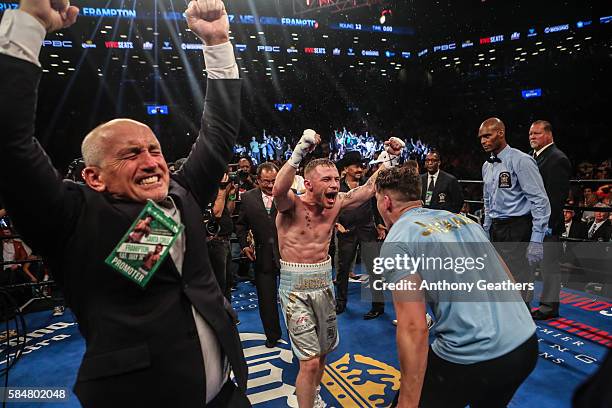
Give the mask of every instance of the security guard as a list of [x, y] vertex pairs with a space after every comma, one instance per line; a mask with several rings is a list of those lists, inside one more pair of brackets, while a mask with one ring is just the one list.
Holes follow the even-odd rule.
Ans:
[[[546, 234], [551, 210], [542, 179], [535, 161], [532, 157], [508, 145], [505, 138], [505, 125], [499, 118], [489, 118], [482, 123], [479, 129], [478, 137], [483, 149], [492, 156], [483, 164], [482, 173], [484, 183], [483, 194], [485, 217], [483, 227], [489, 234], [491, 241], [495, 243], [497, 248], [517, 282], [533, 282], [533, 273], [529, 266], [543, 260], [543, 240]], [[526, 289], [522, 294], [528, 308], [534, 292]]]

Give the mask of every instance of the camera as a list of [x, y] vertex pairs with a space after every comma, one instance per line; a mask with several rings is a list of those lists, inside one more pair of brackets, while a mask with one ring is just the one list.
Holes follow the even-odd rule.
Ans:
[[216, 237], [220, 231], [221, 227], [215, 218], [210, 207], [204, 211], [203, 218], [203, 222], [205, 226], [206, 233], [208, 237]]
[[239, 184], [247, 180], [249, 176], [249, 173], [244, 170], [240, 169], [235, 172], [232, 172], [228, 174], [230, 182], [232, 182], [235, 184]]

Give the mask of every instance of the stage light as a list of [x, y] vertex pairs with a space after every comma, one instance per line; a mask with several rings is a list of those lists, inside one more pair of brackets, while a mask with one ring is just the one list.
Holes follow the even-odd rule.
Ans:
[[381, 24], [389, 23], [392, 16], [392, 11], [389, 9], [383, 9], [381, 13], [381, 15], [379, 19], [380, 23]]

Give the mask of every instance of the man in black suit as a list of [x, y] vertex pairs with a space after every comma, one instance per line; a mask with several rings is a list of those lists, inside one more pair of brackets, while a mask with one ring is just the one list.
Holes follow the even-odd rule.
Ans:
[[[341, 212], [337, 221], [337, 250], [336, 254], [337, 262], [336, 289], [336, 314], [344, 313], [348, 299], [348, 290], [349, 274], [358, 249], [360, 250], [362, 265], [369, 277], [370, 294], [372, 298], [371, 309], [363, 316], [364, 320], [370, 320], [380, 317], [384, 312], [384, 298], [379, 291], [374, 290], [374, 280], [380, 280], [380, 276], [373, 273], [373, 264], [377, 251], [378, 246], [374, 244], [378, 239], [384, 239], [385, 230], [384, 226], [375, 223], [375, 201], [367, 200], [358, 207], [353, 209], [348, 209]], [[338, 171], [344, 170], [344, 176], [340, 181], [339, 192], [346, 193], [353, 189], [366, 184], [367, 180], [364, 180], [364, 160], [358, 151], [350, 151], [337, 163]]]
[[[6, 10], [0, 28], [0, 74], [4, 80], [0, 84], [0, 122], [4, 126], [0, 144], [0, 193], [19, 233], [47, 260], [54, 277], [64, 288], [67, 301], [77, 319], [86, 347], [74, 389], [83, 407], [139, 406], [214, 407], [250, 407], [246, 394], [247, 369], [232, 309], [223, 296], [212, 272], [206, 246], [201, 212], [214, 197], [220, 179], [231, 157], [240, 121], [240, 83], [228, 32], [230, 23], [221, 0], [191, 2], [186, 12], [188, 27], [204, 42], [208, 76], [205, 106], [200, 133], [188, 159], [178, 173], [170, 174], [158, 141], [149, 126], [129, 119], [117, 119], [101, 125], [89, 133], [83, 142], [82, 151], [86, 167], [82, 173], [86, 185], [61, 179], [34, 136], [37, 89], [41, 74], [38, 56], [45, 33], [68, 27], [76, 21], [79, 9], [68, 5], [68, 1], [22, 0], [19, 10]], [[163, 220], [174, 240], [163, 241], [165, 258], [146, 274], [148, 280], [139, 284], [104, 260], [115, 259], [135, 221], [147, 212], [156, 214], [157, 225]], [[229, 378], [230, 369], [234, 374], [238, 387]]]
[[575, 217], [575, 212], [570, 209], [563, 209], [564, 225], [564, 230], [561, 236], [565, 238], [578, 239], [587, 239], [587, 233], [588, 231], [587, 224], [581, 221], [579, 217]]
[[444, 171], [440, 170], [441, 159], [438, 151], [432, 151], [426, 155], [425, 163], [425, 167], [428, 171], [421, 176], [422, 188], [421, 198], [426, 208], [446, 210], [455, 213], [459, 213], [463, 204], [463, 193], [460, 184], [454, 176]]
[[[561, 235], [562, 238], [568, 238], [571, 240], [562, 243], [563, 253], [560, 260], [561, 264], [570, 267], [570, 272], [580, 267], [580, 262], [575, 253], [575, 249], [576, 245], [580, 245], [573, 239], [583, 240], [587, 240], [587, 224], [581, 221], [579, 217], [575, 217], [575, 212], [570, 209], [563, 209], [564, 223], [564, 229]], [[568, 204], [573, 206], [573, 202], [569, 201]]]
[[[266, 161], [257, 167], [257, 180], [259, 187], [251, 190], [243, 194], [238, 218], [235, 224], [236, 233], [243, 253], [255, 264], [255, 282], [258, 298], [258, 306], [261, 319], [267, 339], [265, 345], [269, 348], [273, 348], [281, 337], [281, 330], [278, 309], [278, 294], [277, 281], [280, 266], [279, 259], [278, 241], [275, 222], [277, 211], [273, 201], [272, 191], [278, 170], [275, 164]], [[250, 229], [253, 233], [255, 244], [254, 248], [249, 245], [247, 238]]]
[[531, 125], [529, 133], [529, 143], [533, 150], [531, 154], [535, 159], [538, 166], [551, 207], [551, 213], [548, 223], [548, 229], [544, 240], [545, 246], [543, 259], [541, 263], [543, 286], [540, 298], [540, 307], [532, 312], [532, 317], [537, 320], [544, 320], [559, 316], [559, 294], [561, 286], [560, 258], [561, 250], [559, 243], [559, 237], [565, 231], [564, 224], [563, 208], [569, 193], [571, 171], [571, 163], [565, 154], [554, 144], [552, 128], [550, 122], [539, 120]]
[[610, 212], [610, 207], [602, 203], [599, 203], [594, 206], [602, 209], [603, 210], [594, 212], [594, 220], [588, 224], [587, 229], [587, 239], [595, 241], [606, 242], [610, 241], [612, 233], [612, 224], [609, 218]]

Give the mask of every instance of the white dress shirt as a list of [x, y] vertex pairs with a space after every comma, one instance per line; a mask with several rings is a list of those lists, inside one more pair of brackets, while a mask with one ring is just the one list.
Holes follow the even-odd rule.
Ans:
[[564, 237], [568, 237], [569, 235], [569, 234], [573, 220], [571, 220], [567, 223], [565, 223], [565, 230], [562, 235]]
[[433, 175], [428, 172], [427, 175], [428, 178], [427, 182], [427, 186], [424, 187], [427, 189], [429, 188], [429, 185], [433, 177], [433, 183], [432, 190], [434, 188], [438, 178], [440, 170], [438, 169]]
[[588, 234], [588, 238], [590, 239], [606, 220], [604, 219], [603, 221], [599, 222], [593, 222], [593, 223], [589, 229]]
[[536, 157], [537, 157], [546, 149], [554, 143], [552, 142], [548, 144], [540, 149], [536, 151], [535, 152]]

